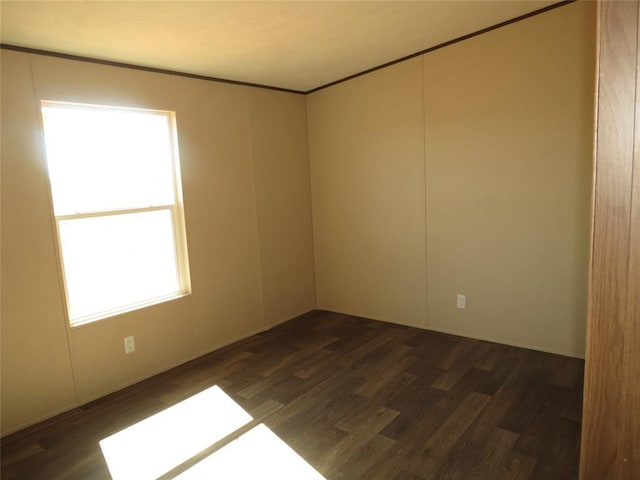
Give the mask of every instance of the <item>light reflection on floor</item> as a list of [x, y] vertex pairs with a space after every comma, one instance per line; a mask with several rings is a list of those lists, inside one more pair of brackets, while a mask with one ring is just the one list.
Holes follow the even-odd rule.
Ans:
[[[99, 442], [113, 480], [139, 480], [156, 479], [186, 462], [197, 454], [251, 422], [253, 418], [217, 386], [213, 386], [181, 402], [112, 435]], [[221, 478], [228, 479], [248, 479], [252, 478], [273, 479], [320, 480], [324, 477], [262, 423], [249, 430], [176, 477], [182, 480]]]
[[325, 479], [318, 472], [265, 425], [260, 424], [175, 478], [181, 480], [194, 480], [218, 478], [232, 479], [291, 480], [321, 480]]

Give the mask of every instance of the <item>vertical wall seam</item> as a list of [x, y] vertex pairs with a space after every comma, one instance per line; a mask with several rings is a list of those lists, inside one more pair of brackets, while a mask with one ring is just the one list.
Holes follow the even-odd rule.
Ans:
[[316, 266], [317, 262], [316, 255], [316, 246], [315, 237], [316, 235], [313, 208], [313, 191], [312, 184], [313, 178], [312, 173], [311, 150], [311, 137], [309, 111], [309, 104], [310, 94], [304, 96], [305, 104], [305, 113], [307, 137], [306, 145], [307, 147], [307, 154], [309, 189], [309, 214], [311, 229], [312, 264], [313, 277], [314, 309], [318, 309], [318, 290], [317, 271]]
[[260, 330], [263, 331], [267, 328], [265, 305], [264, 296], [265, 298], [264, 287], [262, 261], [262, 245], [260, 239], [260, 234], [257, 192], [258, 184], [255, 165], [256, 159], [254, 144], [254, 119], [253, 104], [254, 104], [252, 92], [247, 92], [248, 110], [250, 136], [249, 143], [251, 162], [251, 166], [253, 181], [253, 201], [255, 210], [255, 220], [256, 242], [258, 262], [258, 277], [260, 297], [261, 317], [261, 323]]
[[44, 137], [44, 129], [42, 115], [39, 106], [41, 100], [37, 86], [36, 77], [33, 64], [33, 54], [28, 54], [34, 102], [36, 106], [36, 110], [35, 114], [38, 119], [40, 142], [40, 149], [37, 151], [43, 156], [39, 160], [47, 178], [44, 179], [48, 207], [50, 218], [50, 224], [52, 231], [53, 247], [58, 280], [58, 289], [60, 297], [64, 326], [67, 342], [67, 348], [71, 370], [71, 378], [74, 392], [75, 406], [80, 405], [80, 387], [78, 381], [77, 362], [72, 344], [71, 326], [69, 322], [69, 315], [63, 275], [60, 242], [58, 234], [57, 220], [55, 218], [53, 204], [51, 187], [48, 179], [48, 168], [44, 155], [46, 155]]
[[422, 124], [423, 146], [423, 162], [424, 184], [424, 235], [425, 267], [425, 288], [424, 297], [425, 309], [424, 328], [428, 328], [429, 324], [429, 286], [428, 235], [428, 194], [427, 155], [426, 126], [426, 92], [425, 69], [425, 55], [421, 55], [421, 60], [422, 68], [421, 75], [422, 83], [421, 87], [422, 97]]

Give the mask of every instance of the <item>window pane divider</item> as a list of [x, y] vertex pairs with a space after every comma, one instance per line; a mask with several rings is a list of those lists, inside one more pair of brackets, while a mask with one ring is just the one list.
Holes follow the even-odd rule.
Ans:
[[176, 206], [173, 204], [162, 205], [127, 209], [121, 209], [105, 211], [74, 213], [76, 214], [57, 215], [55, 216], [56, 220], [61, 221], [77, 219], [90, 218], [121, 215], [156, 211], [165, 210], [172, 210]]

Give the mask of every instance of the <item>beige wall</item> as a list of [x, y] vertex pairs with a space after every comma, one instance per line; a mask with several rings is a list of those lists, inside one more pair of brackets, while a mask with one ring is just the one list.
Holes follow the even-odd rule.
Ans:
[[414, 59], [320, 91], [308, 96], [308, 112], [317, 297], [319, 308], [416, 326], [425, 327], [426, 300], [424, 156], [422, 90], [422, 59]]
[[75, 393], [56, 262], [49, 195], [46, 187], [48, 180], [44, 169], [41, 133], [36, 116], [39, 107], [33, 95], [30, 60], [28, 56], [2, 51], [1, 116], [1, 202], [1, 346], [1, 400], [3, 432], [75, 405]]
[[[595, 13], [591, 2], [579, 2], [303, 97], [284, 93], [6, 51], [2, 50], [2, 430], [5, 434], [298, 315], [315, 307], [578, 356], [583, 355], [591, 166]], [[65, 319], [39, 117], [40, 99], [76, 101], [175, 110], [177, 114], [193, 295], [80, 327], [69, 328]], [[125, 356], [122, 339], [135, 334], [137, 352]], [[455, 310], [455, 293], [467, 294], [467, 310]]]
[[[2, 50], [2, 430], [3, 434], [114, 390], [315, 308], [313, 266], [305, 102], [304, 96], [25, 54]], [[39, 116], [40, 99], [109, 104], [175, 110], [177, 116], [192, 288], [190, 296], [83, 326], [68, 329], [63, 307]], [[124, 355], [123, 337], [135, 334], [137, 352]]]
[[[429, 328], [582, 357], [585, 346], [586, 308], [593, 123], [595, 23], [594, 4], [584, 2], [558, 9], [424, 57], [426, 122], [427, 218]], [[467, 294], [467, 310], [455, 309], [455, 293]]]
[[[594, 2], [577, 2], [307, 96], [318, 307], [575, 356], [584, 355], [593, 124], [595, 17]], [[456, 310], [456, 293], [467, 295], [467, 309]]]
[[[308, 149], [306, 119], [306, 102], [301, 102], [298, 96], [254, 88], [251, 92], [251, 123], [258, 219], [258, 233], [260, 240], [260, 253], [265, 325], [271, 326], [289, 319], [294, 315], [308, 311], [310, 303], [315, 306], [315, 281], [313, 267], [313, 243], [309, 241], [312, 232], [309, 163], [300, 161], [301, 157], [308, 160]], [[301, 230], [306, 236], [301, 239]]]

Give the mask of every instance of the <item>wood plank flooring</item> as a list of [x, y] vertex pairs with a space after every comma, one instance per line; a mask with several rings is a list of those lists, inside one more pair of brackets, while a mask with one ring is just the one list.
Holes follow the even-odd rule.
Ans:
[[103, 438], [216, 384], [244, 409], [266, 425], [327, 479], [417, 480], [422, 479], [577, 479], [581, 418], [583, 361], [566, 357], [317, 310], [140, 383], [4, 438], [1, 445], [2, 479], [110, 479], [98, 442]]

